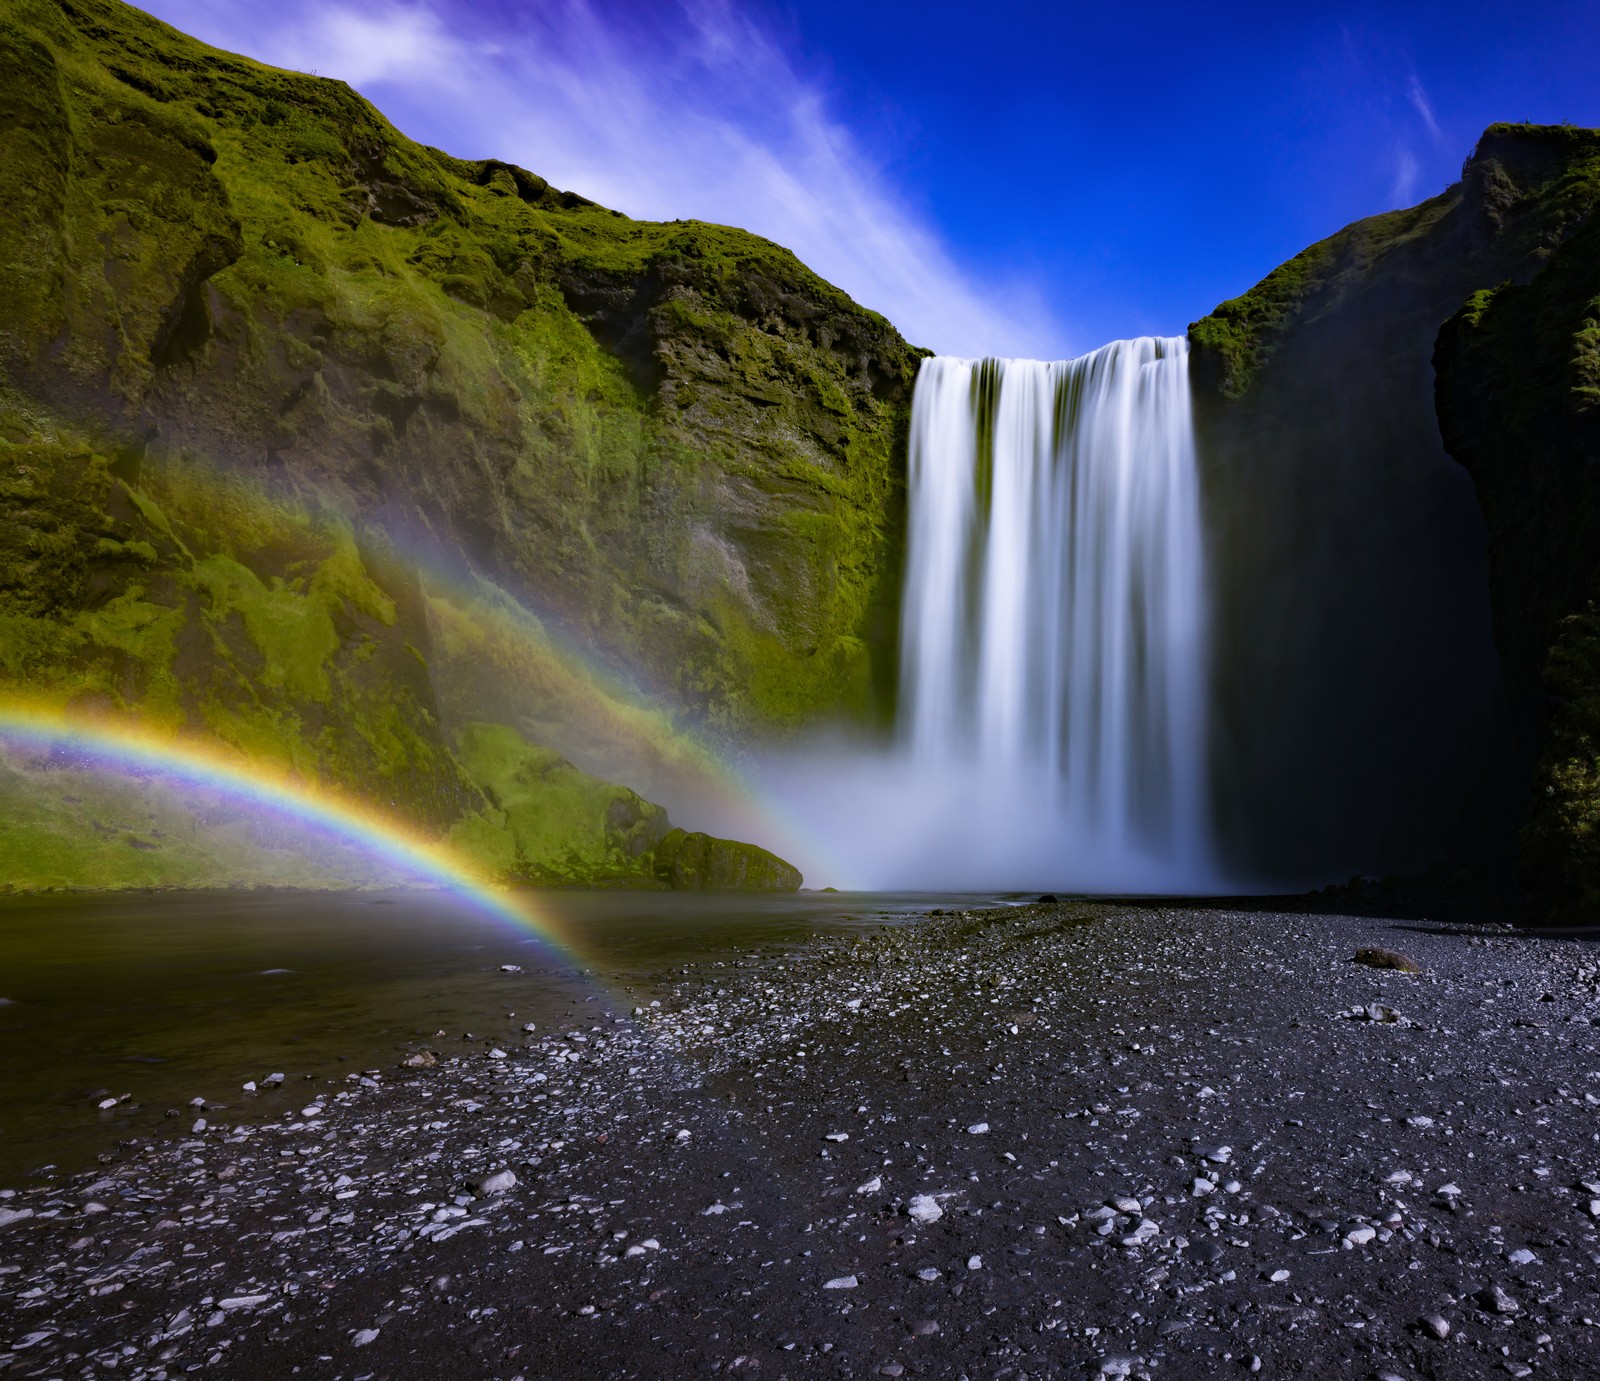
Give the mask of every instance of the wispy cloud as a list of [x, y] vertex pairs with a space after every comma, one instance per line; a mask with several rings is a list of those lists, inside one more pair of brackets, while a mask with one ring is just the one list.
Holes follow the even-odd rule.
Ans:
[[639, 219], [697, 218], [742, 226], [792, 248], [812, 268], [894, 322], [909, 339], [947, 353], [1055, 356], [1070, 352], [1067, 333], [1031, 283], [1005, 280], [960, 262], [929, 217], [836, 116], [824, 85], [802, 71], [781, 42], [726, 0], [684, 0], [682, 6], [612, 15], [585, 0], [557, 0], [491, 24], [473, 20], [474, 11], [389, 0], [284, 0], [267, 8], [246, 0], [154, 0], [156, 14], [208, 41], [280, 65], [346, 79], [381, 106], [408, 134], [466, 156], [499, 156]]
[[1413, 72], [1409, 77], [1407, 95], [1410, 102], [1421, 118], [1430, 136], [1436, 140], [1442, 139], [1442, 133], [1429, 98], [1418, 76]]
[[1393, 180], [1391, 186], [1391, 201], [1398, 206], [1408, 206], [1414, 202], [1421, 171], [1418, 160], [1409, 149], [1401, 147], [1396, 153]]

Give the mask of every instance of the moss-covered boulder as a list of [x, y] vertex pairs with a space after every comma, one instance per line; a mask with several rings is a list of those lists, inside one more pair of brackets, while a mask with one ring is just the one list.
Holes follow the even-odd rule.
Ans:
[[656, 876], [675, 889], [692, 890], [797, 892], [803, 880], [800, 871], [761, 847], [674, 828], [654, 848], [653, 865]]

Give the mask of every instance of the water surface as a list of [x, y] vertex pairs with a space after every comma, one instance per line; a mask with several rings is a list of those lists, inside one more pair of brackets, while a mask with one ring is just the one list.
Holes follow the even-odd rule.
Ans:
[[[649, 1000], [643, 986], [675, 967], [734, 957], [770, 962], [815, 937], [907, 923], [934, 907], [993, 904], [1002, 897], [896, 893], [756, 895], [562, 891], [529, 894], [530, 904], [580, 939], [581, 956], [564, 953], [441, 892], [240, 892], [69, 895], [0, 900], [0, 1187], [47, 1165], [79, 1169], [123, 1139], [186, 1131], [197, 1115], [224, 1122], [271, 1117], [300, 1104], [325, 1080], [368, 1069], [390, 1074], [407, 1051], [426, 1044], [448, 1055], [477, 1042], [517, 1042], [527, 1021], [549, 1031]], [[284, 1073], [284, 1087], [250, 1096], [240, 1086]], [[212, 1105], [202, 1112], [188, 1105], [197, 1097]]]

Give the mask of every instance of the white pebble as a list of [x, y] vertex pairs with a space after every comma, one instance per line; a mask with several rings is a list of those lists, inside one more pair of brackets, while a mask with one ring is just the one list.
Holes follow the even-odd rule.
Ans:
[[935, 1222], [943, 1217], [943, 1212], [933, 1196], [924, 1194], [915, 1196], [911, 1199], [908, 1209], [909, 1214], [917, 1223], [927, 1224]]

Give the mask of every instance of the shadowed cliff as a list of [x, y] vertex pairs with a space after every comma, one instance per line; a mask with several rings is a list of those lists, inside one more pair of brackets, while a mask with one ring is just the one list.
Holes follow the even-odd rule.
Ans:
[[[1456, 185], [1418, 207], [1358, 222], [1306, 251], [1192, 328], [1197, 409], [1217, 564], [1219, 706], [1214, 734], [1219, 812], [1234, 861], [1253, 876], [1301, 885], [1340, 877], [1469, 865], [1508, 874], [1514, 864], [1527, 765], [1526, 678], [1550, 639], [1533, 633], [1536, 651], [1516, 654], [1526, 600], [1509, 592], [1532, 552], [1489, 554], [1488, 539], [1509, 516], [1502, 496], [1482, 489], [1446, 452], [1435, 413], [1433, 355], [1440, 328], [1479, 289], [1530, 282], [1579, 231], [1596, 203], [1591, 181], [1574, 173], [1594, 155], [1590, 133], [1495, 125], [1484, 136]], [[1554, 505], [1531, 521], [1563, 529], [1569, 516]]]

